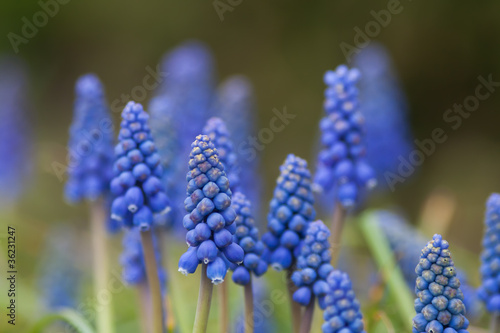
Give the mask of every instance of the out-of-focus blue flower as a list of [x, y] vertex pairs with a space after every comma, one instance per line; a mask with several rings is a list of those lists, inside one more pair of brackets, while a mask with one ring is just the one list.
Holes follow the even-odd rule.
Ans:
[[407, 157], [412, 148], [410, 127], [407, 118], [407, 105], [403, 91], [392, 67], [392, 62], [386, 49], [380, 44], [372, 43], [355, 57], [354, 66], [358, 68], [362, 74], [359, 84], [361, 107], [361, 112], [365, 118], [366, 135], [365, 139], [367, 151], [366, 156], [368, 164], [374, 168], [379, 184], [386, 188], [387, 186], [386, 172], [398, 173], [397, 168], [399, 164], [399, 156]]
[[[123, 251], [120, 257], [120, 262], [122, 266], [122, 277], [125, 282], [130, 285], [138, 285], [142, 283], [147, 283], [147, 278], [142, 245], [141, 243], [140, 230], [136, 228], [133, 228], [126, 231], [122, 241], [123, 247]], [[166, 273], [161, 264], [161, 255], [158, 246], [156, 236], [154, 239], [155, 255], [159, 269], [158, 271], [162, 292], [166, 292]]]
[[6, 57], [0, 57], [0, 97], [2, 102], [0, 106], [0, 116], [2, 120], [0, 123], [0, 154], [5, 157], [0, 164], [0, 206], [6, 206], [17, 200], [21, 193], [26, 183], [26, 179], [30, 171], [30, 163], [29, 159], [30, 149], [30, 135], [27, 127], [26, 116], [28, 95], [27, 88], [27, 76], [24, 64], [17, 59]]
[[236, 212], [231, 206], [231, 193], [229, 181], [224, 170], [224, 167], [220, 161], [218, 151], [207, 135], [199, 135], [193, 143], [188, 165], [189, 169], [186, 178], [188, 182], [187, 189], [187, 197], [184, 203], [187, 213], [183, 219], [183, 225], [188, 231], [186, 235], [186, 241], [189, 246], [188, 250], [181, 257], [179, 261], [179, 271], [185, 275], [194, 273], [200, 263], [207, 265], [207, 277], [215, 284], [222, 283], [229, 268], [242, 263], [244, 259], [244, 250], [232, 240], [236, 229], [234, 222], [236, 218]]
[[[277, 331], [275, 326], [275, 321], [273, 320], [273, 316], [270, 316], [267, 307], [263, 305], [269, 303], [267, 302], [272, 302], [269, 291], [269, 288], [266, 283], [265, 279], [254, 279], [253, 282], [254, 312], [254, 331], [261, 333], [272, 333]], [[243, 314], [240, 314], [235, 321], [235, 333], [245, 333], [245, 318]]]
[[433, 238], [421, 252], [420, 261], [415, 270], [418, 276], [416, 280], [416, 289], [417, 297], [415, 301], [415, 309], [417, 314], [413, 320], [413, 333], [443, 332], [444, 333], [466, 333], [469, 322], [465, 316], [466, 309], [463, 300], [463, 295], [460, 287], [460, 283], [451, 255], [448, 242], [442, 239], [441, 235], [435, 234]]
[[151, 129], [156, 142], [164, 170], [162, 180], [166, 189], [166, 193], [173, 203], [171, 216], [165, 223], [170, 226], [183, 215], [182, 201], [185, 195], [185, 184], [178, 179], [183, 179], [187, 170], [184, 162], [178, 156], [188, 156], [193, 138], [201, 132], [204, 125], [209, 116], [209, 111], [213, 102], [214, 94], [214, 65], [211, 53], [205, 45], [199, 42], [190, 41], [183, 44], [166, 54], [162, 62], [161, 69], [166, 76], [156, 92], [155, 97], [150, 101], [149, 109], [151, 116]]
[[236, 75], [228, 78], [222, 82], [218, 88], [213, 114], [224, 120], [230, 133], [236, 155], [239, 162], [236, 167], [236, 171], [239, 176], [239, 182], [247, 197], [252, 203], [255, 212], [261, 212], [260, 208], [262, 203], [261, 196], [262, 183], [259, 174], [259, 168], [260, 160], [258, 154], [251, 148], [250, 138], [257, 135], [256, 124], [257, 126], [257, 112], [254, 99], [254, 93], [252, 85], [246, 76]]
[[71, 161], [68, 170], [68, 178], [65, 188], [65, 197], [70, 202], [78, 202], [83, 199], [94, 200], [109, 190], [109, 182], [112, 176], [113, 144], [113, 127], [108, 105], [104, 95], [104, 88], [95, 74], [88, 74], [78, 78], [75, 89], [76, 97], [74, 108], [73, 122], [70, 128], [69, 152]]
[[263, 275], [267, 270], [267, 262], [261, 258], [265, 248], [263, 243], [258, 237], [258, 230], [251, 212], [251, 205], [249, 200], [240, 192], [236, 192], [232, 199], [232, 206], [236, 214], [235, 224], [236, 226], [236, 230], [234, 234], [233, 241], [239, 245], [244, 250], [245, 256], [242, 266], [238, 266], [233, 273], [232, 278], [235, 283], [242, 285], [248, 284], [250, 280], [252, 271], [257, 276]]
[[265, 255], [268, 262], [274, 269], [279, 270], [290, 268], [297, 258], [300, 243], [305, 237], [308, 225], [315, 218], [314, 199], [311, 188], [311, 177], [306, 161], [290, 153], [280, 169], [280, 175], [277, 180], [273, 198], [270, 203], [270, 211], [268, 215], [268, 232], [263, 235], [262, 240], [268, 248]]
[[128, 102], [122, 113], [122, 119], [120, 132], [118, 137], [119, 141], [115, 148], [115, 162], [113, 168], [115, 175], [111, 182], [111, 192], [116, 196], [111, 207], [111, 217], [127, 227], [135, 226], [143, 230], [148, 230], [154, 222], [161, 221], [163, 216], [170, 211], [169, 202], [160, 179], [163, 174], [159, 156], [152, 138], [148, 124], [149, 115], [144, 111], [142, 105], [134, 102]]
[[500, 312], [500, 255], [498, 251], [500, 247], [500, 194], [494, 193], [487, 200], [485, 219], [485, 231], [483, 239], [483, 250], [481, 256], [481, 270], [482, 284], [478, 291], [479, 296], [486, 306], [487, 310], [491, 313]]
[[216, 148], [219, 154], [220, 161], [223, 165], [227, 176], [229, 180], [232, 192], [236, 190], [239, 184], [239, 176], [236, 164], [237, 162], [237, 157], [234, 151], [233, 145], [229, 137], [229, 133], [225, 123], [222, 119], [215, 117], [211, 117], [207, 122], [201, 134], [207, 135]]
[[64, 226], [58, 226], [50, 229], [48, 234], [50, 234], [42, 258], [40, 266], [40, 274], [39, 289], [42, 293], [41, 299], [45, 308], [49, 310], [57, 310], [63, 308], [76, 308], [80, 296], [82, 277], [82, 273], [78, 268], [78, 252], [75, 247], [77, 239], [74, 230]]
[[329, 287], [326, 281], [327, 277], [334, 269], [330, 263], [331, 259], [329, 237], [331, 233], [321, 220], [313, 222], [309, 223], [305, 238], [301, 246], [297, 260], [297, 269], [292, 275], [291, 279], [298, 288], [293, 295], [293, 300], [305, 306], [309, 304], [312, 295], [315, 295], [318, 299], [320, 305], [323, 309], [325, 305], [324, 298], [329, 291]]
[[320, 122], [322, 149], [318, 156], [317, 169], [314, 180], [315, 184], [325, 192], [335, 189], [336, 199], [345, 207], [352, 207], [358, 202], [363, 189], [368, 189], [375, 186], [376, 180], [373, 170], [365, 160], [366, 150], [364, 144], [364, 118], [359, 111], [358, 90], [356, 86], [360, 76], [358, 69], [348, 69], [345, 65], [341, 65], [334, 71], [327, 71], [324, 78], [326, 84], [324, 108], [326, 115]]
[[356, 298], [352, 289], [352, 285], [348, 275], [338, 270], [334, 270], [327, 276], [327, 281], [329, 288], [329, 292], [324, 298], [324, 305], [325, 310], [323, 315], [325, 322], [322, 326], [322, 333], [358, 333], [365, 332], [360, 309], [360, 305]]
[[[408, 285], [413, 289], [415, 285], [415, 280], [418, 276], [415, 272], [414, 263], [419, 261], [421, 250], [425, 246], [427, 242], [422, 234], [405, 220], [401, 215], [388, 211], [380, 210], [376, 214], [379, 225], [387, 239], [405, 279]], [[464, 303], [467, 309], [467, 314], [470, 320], [478, 319], [482, 314], [484, 310], [480, 302], [476, 289], [469, 284], [466, 273], [457, 269], [457, 275], [461, 283], [461, 289], [464, 295]]]

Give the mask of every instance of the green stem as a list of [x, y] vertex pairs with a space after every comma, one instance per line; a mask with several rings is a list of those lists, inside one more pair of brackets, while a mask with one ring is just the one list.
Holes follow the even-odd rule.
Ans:
[[151, 301], [152, 317], [152, 333], [163, 333], [163, 309], [161, 288], [159, 279], [157, 262], [153, 242], [153, 232], [149, 230], [147, 231], [141, 232], [141, 240], [143, 248], [144, 257], [149, 288], [149, 293]]
[[46, 332], [45, 328], [49, 327], [51, 325], [55, 322], [59, 321], [63, 321], [70, 325], [76, 333], [95, 333], [95, 331], [81, 314], [71, 309], [67, 308], [68, 309], [63, 309], [56, 313], [53, 313], [45, 316], [40, 319], [29, 332], [32, 333], [37, 333]]
[[295, 292], [296, 288], [294, 284], [291, 280], [291, 276], [293, 272], [293, 268], [291, 268], [287, 270], [287, 277], [286, 275], [288, 294], [289, 292], [289, 298], [291, 310], [291, 314], [293, 327], [292, 328], [294, 333], [299, 333], [300, 326], [301, 322], [301, 308], [299, 304], [294, 301], [293, 300], [293, 293]]
[[[109, 276], [109, 270], [106, 229], [107, 216], [102, 198], [92, 202], [90, 208], [90, 222], [93, 254], [94, 291], [97, 302], [102, 302], [99, 305], [100, 310], [96, 310], [96, 324], [98, 333], [114, 333], [112, 309], [112, 294], [107, 289], [107, 283]], [[107, 296], [105, 300], [101, 300], [100, 294], [106, 292]]]
[[361, 218], [361, 228], [369, 247], [380, 270], [384, 281], [388, 287], [391, 296], [397, 304], [399, 314], [404, 323], [411, 322], [415, 313], [413, 307], [413, 298], [400, 270], [397, 265], [393, 254], [389, 246], [387, 239], [379, 227], [374, 213], [366, 212]]
[[310, 302], [307, 306], [304, 312], [304, 314], [302, 318], [300, 329], [300, 333], [309, 333], [311, 330], [314, 312], [315, 304], [315, 298], [314, 294], [311, 298]]
[[344, 225], [347, 213], [346, 209], [337, 201], [335, 205], [334, 215], [332, 221], [330, 241], [331, 245], [331, 250], [332, 256], [331, 263], [334, 267], [338, 260], [339, 255], [341, 247], [341, 238]]
[[143, 333], [147, 333], [151, 331], [151, 302], [147, 283], [143, 282], [139, 284], [137, 289], [138, 293], [139, 302], [140, 310], [139, 308], [140, 313], [141, 331]]
[[500, 313], [496, 312], [491, 315], [490, 331], [488, 332], [493, 333], [499, 333], [500, 331]]
[[213, 288], [213, 285], [210, 280], [207, 276], [207, 265], [202, 263], [202, 270], [200, 280], [200, 285], [199, 294], [195, 319], [193, 330], [193, 333], [205, 333], [207, 329]]
[[254, 303], [253, 298], [252, 281], [251, 278], [248, 284], [244, 286], [245, 309], [245, 333], [253, 333], [254, 331]]
[[228, 326], [229, 322], [228, 315], [228, 300], [227, 285], [226, 283], [222, 283], [222, 284], [218, 286], [218, 292], [220, 300], [219, 317], [220, 331], [221, 333], [225, 333], [229, 332]]

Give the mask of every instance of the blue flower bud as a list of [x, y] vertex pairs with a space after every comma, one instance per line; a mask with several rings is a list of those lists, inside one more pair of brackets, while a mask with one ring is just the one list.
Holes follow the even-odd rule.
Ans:
[[146, 206], [143, 206], [134, 214], [133, 219], [134, 226], [136, 226], [142, 231], [150, 230], [149, 229], [152, 224], [153, 220], [153, 215], [150, 209]]
[[250, 273], [247, 268], [240, 266], [238, 266], [234, 271], [232, 275], [232, 279], [236, 284], [245, 285], [249, 283], [250, 281]]
[[185, 275], [192, 274], [196, 271], [197, 267], [198, 267], [199, 261], [197, 257], [197, 247], [190, 247], [180, 258], [178, 266], [178, 271]]
[[127, 204], [128, 210], [133, 213], [135, 213], [143, 206], [144, 202], [144, 197], [143, 193], [139, 187], [135, 186], [127, 190], [125, 194], [125, 200]]
[[242, 248], [237, 244], [233, 243], [229, 245], [222, 249], [222, 251], [227, 259], [231, 262], [237, 264], [239, 264], [243, 262], [244, 258], [244, 252]]
[[312, 294], [310, 289], [306, 287], [302, 287], [300, 288], [294, 292], [293, 296], [293, 300], [298, 303], [305, 306], [309, 304], [311, 299]]
[[207, 264], [213, 261], [217, 258], [218, 251], [217, 247], [213, 241], [211, 240], [205, 240], [198, 246], [197, 255], [198, 260], [204, 263], [205, 264]]
[[217, 285], [223, 282], [228, 269], [223, 259], [219, 257], [217, 257], [214, 261], [209, 263], [207, 266], [207, 277], [211, 280], [214, 285]]

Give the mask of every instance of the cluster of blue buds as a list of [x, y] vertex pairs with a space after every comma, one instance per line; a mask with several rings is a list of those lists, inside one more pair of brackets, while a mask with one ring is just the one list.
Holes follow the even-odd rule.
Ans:
[[239, 245], [243, 249], [245, 256], [242, 265], [235, 268], [232, 277], [234, 282], [241, 285], [247, 285], [250, 281], [252, 272], [257, 276], [263, 275], [267, 270], [267, 262], [261, 258], [262, 255], [265, 249], [263, 242], [259, 240], [258, 233], [258, 229], [255, 225], [255, 221], [251, 213], [251, 205], [249, 200], [240, 192], [236, 192], [232, 198], [232, 206], [236, 214], [235, 224], [236, 226], [236, 230], [234, 234], [233, 241]]
[[[125, 282], [130, 285], [136, 285], [147, 282], [147, 278], [143, 252], [141, 241], [140, 232], [139, 228], [133, 228], [126, 231], [122, 241], [123, 247], [123, 251], [120, 257], [120, 262], [122, 266], [122, 277]], [[166, 272], [161, 266], [161, 258], [156, 238], [155, 236], [154, 240], [155, 256], [159, 269], [158, 271], [160, 283], [163, 291], [166, 291]]]
[[370, 188], [376, 186], [376, 179], [373, 170], [365, 161], [366, 150], [363, 142], [364, 130], [364, 119], [358, 109], [358, 91], [356, 84], [360, 76], [358, 69], [348, 69], [345, 65], [341, 65], [334, 71], [327, 71], [323, 79], [328, 86], [325, 92], [325, 98], [324, 107], [326, 115], [320, 122], [322, 149], [318, 156], [318, 163], [314, 183], [325, 192], [335, 188], [337, 200], [345, 207], [351, 207], [358, 202], [361, 189]]
[[232, 192], [236, 189], [239, 184], [239, 177], [236, 166], [237, 157], [233, 150], [233, 145], [229, 137], [230, 136], [225, 123], [222, 119], [215, 117], [211, 117], [207, 122], [201, 134], [207, 135], [216, 148], [219, 154], [220, 161], [223, 165], [227, 176], [229, 180]]
[[207, 265], [207, 277], [215, 284], [222, 283], [229, 268], [233, 265], [240, 265], [244, 259], [244, 251], [237, 243], [233, 242], [233, 236], [237, 228], [234, 222], [236, 218], [236, 212], [231, 206], [231, 193], [229, 181], [224, 170], [224, 165], [220, 162], [218, 152], [207, 135], [199, 135], [193, 143], [188, 166], [189, 170], [186, 177], [188, 182], [187, 189], [188, 196], [184, 202], [185, 208], [188, 212], [183, 218], [183, 225], [188, 231], [186, 235], [186, 241], [189, 246], [188, 250], [180, 257], [178, 270], [185, 275], [194, 273], [200, 263]]
[[360, 305], [356, 298], [352, 288], [352, 284], [347, 274], [338, 270], [334, 270], [327, 276], [327, 281], [329, 288], [329, 292], [324, 298], [324, 303], [323, 307], [325, 310], [323, 315], [325, 322], [322, 326], [322, 333], [364, 333], [364, 326], [362, 320], [362, 314], [360, 310]]
[[65, 187], [65, 197], [70, 202], [78, 202], [83, 199], [94, 200], [109, 190], [109, 182], [112, 177], [113, 147], [113, 126], [108, 107], [104, 94], [103, 87], [96, 75], [88, 74], [79, 78], [76, 84], [76, 98], [74, 106], [74, 115], [73, 122], [70, 128], [70, 139], [69, 144], [70, 162], [68, 170], [69, 177]]
[[415, 270], [418, 276], [416, 280], [416, 289], [417, 298], [415, 301], [415, 309], [417, 313], [413, 320], [413, 333], [466, 333], [469, 323], [465, 315], [466, 310], [463, 301], [463, 295], [460, 289], [460, 281], [456, 275], [457, 273], [452, 260], [448, 242], [442, 239], [441, 235], [435, 234], [433, 238], [422, 251], [420, 261]]
[[334, 269], [330, 263], [331, 259], [329, 239], [330, 233], [329, 229], [319, 220], [314, 222], [310, 222], [297, 259], [297, 270], [292, 274], [291, 279], [299, 289], [294, 292], [293, 296], [293, 300], [304, 306], [309, 304], [313, 294], [317, 297], [320, 305], [324, 305], [324, 297], [329, 291], [329, 287], [326, 281], [327, 277]]
[[376, 43], [372, 43], [355, 56], [354, 64], [360, 71], [362, 75], [359, 84], [361, 107], [361, 111], [366, 120], [366, 146], [367, 150], [366, 159], [370, 166], [374, 168], [379, 184], [386, 188], [388, 183], [385, 177], [389, 177], [388, 172], [397, 173], [397, 169], [400, 163], [399, 156], [408, 156], [412, 149], [411, 134], [408, 118], [408, 109], [405, 97], [392, 66], [392, 61], [386, 48]]
[[500, 247], [500, 194], [494, 193], [489, 197], [486, 207], [485, 227], [485, 232], [483, 240], [483, 250], [481, 256], [481, 270], [482, 284], [478, 291], [479, 296], [486, 305], [487, 310], [492, 313], [496, 313], [500, 312], [500, 254], [498, 250]]
[[268, 253], [265, 255], [269, 264], [276, 270], [289, 269], [297, 258], [300, 242], [305, 238], [308, 225], [315, 218], [314, 199], [311, 188], [311, 174], [307, 167], [306, 161], [290, 153], [280, 169], [280, 175], [277, 180], [277, 185], [274, 191], [274, 196], [270, 203], [270, 211], [268, 217], [268, 232], [263, 235], [262, 240], [268, 249]]
[[126, 227], [138, 227], [142, 230], [148, 230], [156, 219], [161, 219], [169, 210], [169, 203], [160, 180], [163, 171], [160, 162], [160, 158], [152, 138], [148, 124], [148, 115], [143, 109], [142, 105], [134, 102], [129, 102], [123, 110], [119, 141], [115, 148], [115, 162], [113, 167], [115, 175], [111, 182], [111, 192], [116, 196], [111, 207], [111, 217], [119, 221]]

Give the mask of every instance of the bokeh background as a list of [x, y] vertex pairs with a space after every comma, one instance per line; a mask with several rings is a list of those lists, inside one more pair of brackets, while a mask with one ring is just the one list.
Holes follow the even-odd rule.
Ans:
[[[85, 254], [89, 249], [85, 241], [87, 207], [71, 207], [63, 201], [63, 183], [55, 176], [52, 162], [65, 162], [68, 128], [71, 122], [74, 84], [77, 77], [88, 72], [97, 73], [105, 85], [108, 100], [112, 101], [142, 82], [147, 66], [155, 68], [166, 51], [188, 39], [197, 39], [207, 44], [213, 52], [219, 82], [232, 74], [244, 74], [254, 85], [258, 116], [257, 129], [267, 127], [274, 108], [285, 108], [296, 117], [261, 153], [262, 196], [265, 202], [271, 198], [279, 166], [290, 151], [313, 162], [323, 98], [323, 73], [346, 61], [340, 47], [342, 41], [353, 45], [354, 27], [362, 27], [373, 18], [369, 11], [387, 9], [387, 1], [252, 2], [244, 0], [221, 20], [210, 1], [86, 1], [70, 0], [25, 44], [20, 44], [17, 55], [28, 64], [29, 88], [25, 96], [30, 105], [27, 114], [31, 141], [31, 173], [20, 201], [2, 209], [3, 230], [10, 223], [18, 227], [18, 244], [22, 300], [19, 305], [20, 325], [12, 332], [22, 332], [40, 311], [43, 288], [37, 286], [42, 254], [56, 231], [68, 225], [80, 243], [77, 252], [79, 270], [85, 272], [90, 266]], [[487, 0], [473, 3], [469, 1], [401, 1], [402, 10], [372, 41], [382, 43], [391, 54], [401, 87], [407, 97], [412, 138], [422, 140], [429, 137], [433, 129], [445, 126], [442, 117], [446, 110], [473, 93], [480, 75], [500, 80], [500, 47], [497, 39], [500, 33], [500, 2]], [[447, 130], [448, 140], [436, 149], [404, 184], [398, 184], [394, 192], [375, 197], [366, 203], [371, 207], [398, 206], [415, 223], [419, 220], [424, 202], [437, 188], [453, 198], [456, 206], [447, 236], [449, 241], [472, 254], [479, 253], [483, 227], [484, 203], [489, 194], [500, 189], [499, 155], [500, 139], [499, 123], [500, 95], [500, 91], [494, 93], [455, 131]], [[37, 1], [1, 1], [0, 9], [0, 54], [13, 54], [13, 49], [7, 36], [11, 31], [20, 35], [24, 16], [30, 20], [41, 8]], [[132, 304], [118, 314], [123, 318], [134, 311]], [[126, 326], [119, 332], [134, 332]], [[191, 277], [190, 282], [197, 286], [197, 280]]]

